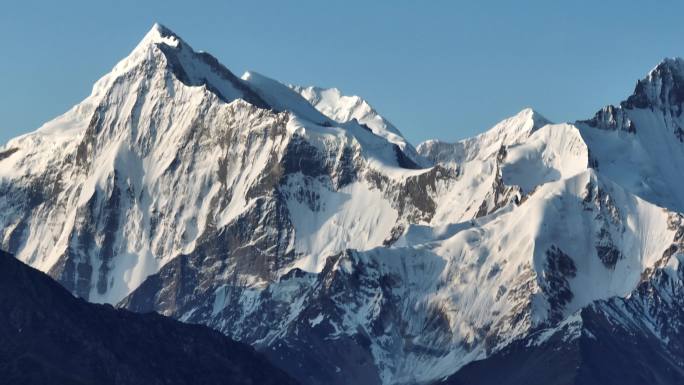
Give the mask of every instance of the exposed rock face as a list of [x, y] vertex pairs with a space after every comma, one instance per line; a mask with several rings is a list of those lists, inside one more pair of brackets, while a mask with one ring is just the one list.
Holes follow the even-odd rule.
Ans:
[[[197, 52], [166, 28], [155, 26], [133, 52], [95, 85], [92, 95], [70, 111], [31, 134], [13, 140], [0, 150], [0, 243], [22, 260], [50, 274], [71, 292], [90, 301], [111, 303], [140, 312], [156, 311], [182, 321], [207, 325], [237, 340], [251, 344], [305, 384], [425, 384], [450, 375], [471, 362], [526, 348], [525, 342], [545, 331], [575, 330], [577, 314], [586, 314], [596, 304], [633, 296], [634, 289], [665, 271], [680, 251], [684, 197], [681, 170], [684, 154], [677, 127], [684, 127], [679, 112], [680, 60], [666, 61], [639, 83], [634, 95], [618, 107], [606, 107], [592, 120], [570, 124], [552, 124], [529, 108], [480, 135], [454, 144], [429, 141], [414, 149], [391, 124], [361, 98], [343, 96], [339, 91], [287, 86], [252, 71], [238, 78], [209, 55]], [[568, 345], [570, 357], [579, 357], [582, 349]]]
[[621, 105], [629, 109], [635, 109], [656, 108], [665, 111], [675, 111], [679, 116], [682, 110], [681, 107], [684, 100], [684, 61], [680, 58], [667, 58], [660, 63], [650, 72], [646, 78], [638, 81], [633, 94], [625, 101]]
[[682, 91], [684, 87], [684, 59], [666, 59], [655, 67], [644, 79], [638, 81], [634, 93], [618, 106], [608, 106], [599, 111], [593, 119], [575, 123], [592, 152], [592, 161], [604, 175], [640, 197], [672, 210], [684, 211], [684, 196], [678, 182], [672, 182], [681, 179], [680, 163], [684, 161], [682, 147], [684, 120], [682, 113], [684, 99]]
[[504, 182], [501, 168], [503, 164], [507, 154], [505, 146], [502, 146], [498, 152], [496, 158], [496, 169], [493, 183], [492, 184], [492, 191], [486, 194], [485, 198], [480, 205], [475, 215], [476, 218], [485, 216], [496, 211], [510, 203], [519, 203], [521, 195], [519, 186], [507, 186]]
[[549, 321], [554, 322], [558, 322], [562, 320], [564, 307], [570, 303], [574, 296], [570, 286], [570, 280], [576, 276], [577, 270], [573, 259], [566, 254], [559, 248], [553, 246], [546, 252], [545, 271], [547, 278], [542, 289], [546, 295], [552, 313], [549, 317]]
[[629, 297], [597, 301], [553, 328], [541, 330], [512, 344], [483, 360], [470, 363], [442, 383], [449, 384], [495, 384], [504, 382], [508, 384], [556, 384], [560, 385], [579, 384], [671, 384], [684, 382], [684, 364], [679, 358], [683, 354], [682, 296], [684, 292], [684, 271], [680, 260], [681, 256], [667, 260], [668, 267], [659, 270], [636, 288]]
[[0, 251], [0, 375], [5, 383], [40, 384], [50, 383], [69, 384], [210, 384], [224, 383], [237, 384], [296, 384], [294, 380], [268, 362], [265, 357], [246, 345], [238, 343], [206, 327], [185, 324], [154, 314], [139, 314], [115, 309], [108, 305], [95, 305], [76, 298], [46, 275], [23, 264], [9, 254]]
[[582, 122], [592, 127], [608, 130], [621, 130], [630, 133], [636, 133], [636, 128], [633, 122], [629, 119], [627, 114], [624, 109], [610, 105], [598, 111], [593, 118]]

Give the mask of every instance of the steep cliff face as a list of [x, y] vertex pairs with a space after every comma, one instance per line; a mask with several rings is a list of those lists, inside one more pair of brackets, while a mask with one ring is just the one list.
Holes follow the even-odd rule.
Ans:
[[306, 384], [407, 384], [432, 382], [450, 375], [474, 361], [499, 357], [544, 332], [569, 330], [579, 316], [626, 298], [634, 302], [634, 291], [678, 258], [679, 213], [684, 205], [679, 166], [684, 164], [684, 145], [679, 140], [681, 60], [666, 60], [637, 85], [634, 95], [617, 107], [605, 107], [592, 119], [572, 124], [552, 124], [529, 108], [480, 135], [454, 144], [430, 141], [413, 148], [390, 123], [361, 98], [344, 96], [337, 90], [288, 86], [251, 71], [238, 78], [208, 54], [196, 52], [169, 29], [156, 25], [130, 55], [95, 85], [92, 95], [64, 115], [0, 148], [0, 243], [22, 260], [48, 273], [75, 294], [90, 301], [111, 303], [140, 312], [155, 311], [188, 322], [208, 325], [233, 338], [257, 347], [292, 375]]
[[684, 140], [682, 128], [684, 124], [682, 113], [682, 88], [684, 84], [684, 59], [665, 59], [649, 73], [647, 77], [637, 82], [634, 93], [618, 106], [608, 106], [599, 111], [592, 119], [576, 123], [591, 151], [593, 164], [600, 172], [640, 196], [661, 206], [681, 212], [684, 210], [684, 197], [681, 182], [681, 165], [684, 160]]

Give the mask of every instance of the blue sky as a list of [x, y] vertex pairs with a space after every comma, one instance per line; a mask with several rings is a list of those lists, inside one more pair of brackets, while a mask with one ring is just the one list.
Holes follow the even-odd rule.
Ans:
[[684, 56], [684, 1], [639, 2], [635, 1], [308, 1], [43, 1], [5, 1], [0, 12], [0, 34], [2, 41], [0, 60], [0, 144], [14, 136], [32, 130], [61, 113], [88, 95], [93, 83], [134, 47], [156, 20], [168, 26], [196, 49], [209, 51], [237, 75], [251, 69], [287, 83], [340, 88], [344, 93], [361, 95], [400, 128], [412, 143], [432, 138], [452, 141], [478, 133], [528, 105], [555, 122], [589, 117], [604, 104], [617, 103], [632, 92], [635, 82], [666, 56]]

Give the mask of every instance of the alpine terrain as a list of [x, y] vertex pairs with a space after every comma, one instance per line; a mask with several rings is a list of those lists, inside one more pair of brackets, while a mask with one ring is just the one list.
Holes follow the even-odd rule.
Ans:
[[343, 95], [339, 90], [286, 85], [252, 71], [236, 77], [208, 53], [197, 51], [166, 27], [155, 25], [132, 52], [94, 85], [91, 95], [60, 117], [0, 148], [0, 246], [22, 261], [50, 275], [77, 297], [140, 312], [154, 311], [187, 323], [203, 324], [255, 348], [303, 384], [405, 385], [438, 383], [461, 384], [672, 384], [684, 381], [684, 59], [667, 59], [657, 65], [620, 105], [603, 107], [590, 119], [554, 125], [533, 109], [525, 109], [478, 136], [454, 143], [429, 141], [413, 147], [396, 127], [360, 97]]

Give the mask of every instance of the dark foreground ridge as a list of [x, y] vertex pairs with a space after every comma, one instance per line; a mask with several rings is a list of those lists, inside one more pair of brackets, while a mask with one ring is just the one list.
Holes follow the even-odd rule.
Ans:
[[75, 297], [48, 276], [22, 263], [6, 252], [0, 251], [0, 381], [4, 384], [192, 384], [295, 384], [296, 382], [267, 362], [265, 358], [248, 346], [234, 341], [217, 332], [203, 326], [184, 324], [154, 313], [138, 314], [104, 305], [91, 304]]

